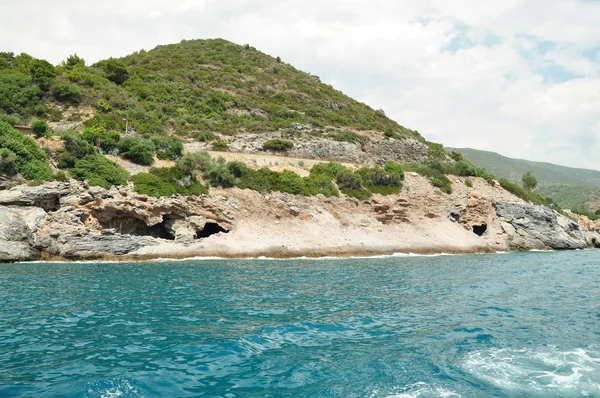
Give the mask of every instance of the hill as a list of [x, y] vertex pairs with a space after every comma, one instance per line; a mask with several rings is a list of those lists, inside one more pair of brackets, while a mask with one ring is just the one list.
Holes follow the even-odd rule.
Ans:
[[407, 129], [385, 116], [383, 111], [373, 109], [320, 82], [318, 77], [298, 70], [280, 59], [269, 56], [248, 45], [241, 46], [221, 39], [183, 41], [177, 44], [159, 46], [150, 51], [142, 50], [122, 58], [104, 60], [87, 67], [82, 58], [72, 55], [57, 67], [26, 54], [0, 53], [0, 120], [25, 124], [38, 117], [53, 122], [58, 127], [78, 127], [96, 114], [112, 122], [111, 127], [125, 130], [123, 119], [127, 118], [132, 129], [141, 134], [169, 133], [184, 137], [205, 138], [208, 131], [231, 135], [248, 132], [263, 133], [290, 127], [296, 124], [309, 124], [319, 133], [330, 129], [360, 131], [373, 131], [398, 137], [410, 137], [424, 141], [417, 132]]
[[455, 151], [461, 153], [466, 159], [480, 167], [484, 168], [498, 177], [521, 183], [522, 175], [528, 171], [532, 172], [538, 180], [539, 186], [538, 191], [553, 198], [560, 205], [567, 208], [574, 208], [584, 206], [595, 208], [599, 207], [600, 193], [600, 171], [568, 167], [549, 163], [509, 158], [493, 152], [466, 148], [447, 148], [447, 151]]

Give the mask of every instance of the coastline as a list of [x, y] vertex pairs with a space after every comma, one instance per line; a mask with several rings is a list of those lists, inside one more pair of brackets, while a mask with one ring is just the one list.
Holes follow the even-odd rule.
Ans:
[[453, 194], [443, 194], [433, 187], [427, 179], [418, 175], [408, 174], [401, 193], [387, 196], [375, 195], [371, 200], [362, 201], [344, 196], [327, 198], [321, 195], [308, 197], [275, 192], [267, 194], [237, 188], [212, 190], [208, 195], [153, 198], [135, 193], [131, 187], [107, 190], [95, 187], [89, 188], [75, 182], [64, 184], [51, 183], [36, 187], [19, 186], [0, 193], [0, 262], [43, 261], [115, 261], [119, 262], [166, 261], [206, 258], [238, 259], [243, 258], [271, 258], [276, 259], [369, 257], [403, 255], [471, 254], [554, 249], [581, 249], [600, 246], [600, 235], [549, 209], [528, 204], [499, 187], [474, 178], [472, 187], [467, 187], [461, 177], [452, 177]]

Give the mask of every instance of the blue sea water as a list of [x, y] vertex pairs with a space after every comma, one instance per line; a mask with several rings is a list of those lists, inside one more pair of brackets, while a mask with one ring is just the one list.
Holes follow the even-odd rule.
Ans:
[[0, 265], [0, 397], [342, 397], [497, 397], [600, 396], [600, 252], [594, 251], [481, 255], [321, 260], [216, 260], [150, 263], [39, 263]]

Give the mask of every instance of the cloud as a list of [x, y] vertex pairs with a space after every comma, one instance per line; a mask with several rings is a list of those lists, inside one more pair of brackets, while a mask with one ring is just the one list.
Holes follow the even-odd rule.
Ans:
[[268, 1], [198, 0], [173, 1], [153, 0], [107, 0], [100, 2], [24, 0], [0, 4], [0, 14], [12, 16], [3, 23], [0, 44], [3, 50], [28, 53], [57, 63], [76, 52], [91, 62], [186, 39], [221, 37], [242, 44], [248, 43], [301, 69], [319, 75], [323, 81], [364, 102], [431, 139], [449, 146], [466, 146], [496, 151], [509, 156], [600, 169], [600, 106], [600, 23], [600, 2], [579, 0], [548, 0], [543, 2], [522, 0], [425, 0], [421, 1], [389, 0]]

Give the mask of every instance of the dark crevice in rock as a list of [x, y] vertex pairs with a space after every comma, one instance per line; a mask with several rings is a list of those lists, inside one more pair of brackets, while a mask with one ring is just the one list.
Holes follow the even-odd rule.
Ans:
[[164, 239], [169, 240], [173, 240], [175, 239], [172, 234], [171, 230], [166, 227], [164, 223], [157, 224], [153, 226], [148, 226], [144, 224], [138, 227], [131, 235], [144, 236], [148, 236], [156, 238]]
[[487, 224], [483, 224], [481, 225], [474, 225], [473, 228], [473, 233], [481, 237], [487, 230]]
[[206, 223], [203, 229], [198, 231], [197, 232], [195, 238], [195, 239], [199, 239], [206, 238], [212, 235], [219, 233], [228, 233], [229, 231], [225, 229], [218, 224], [213, 222], [210, 222]]

